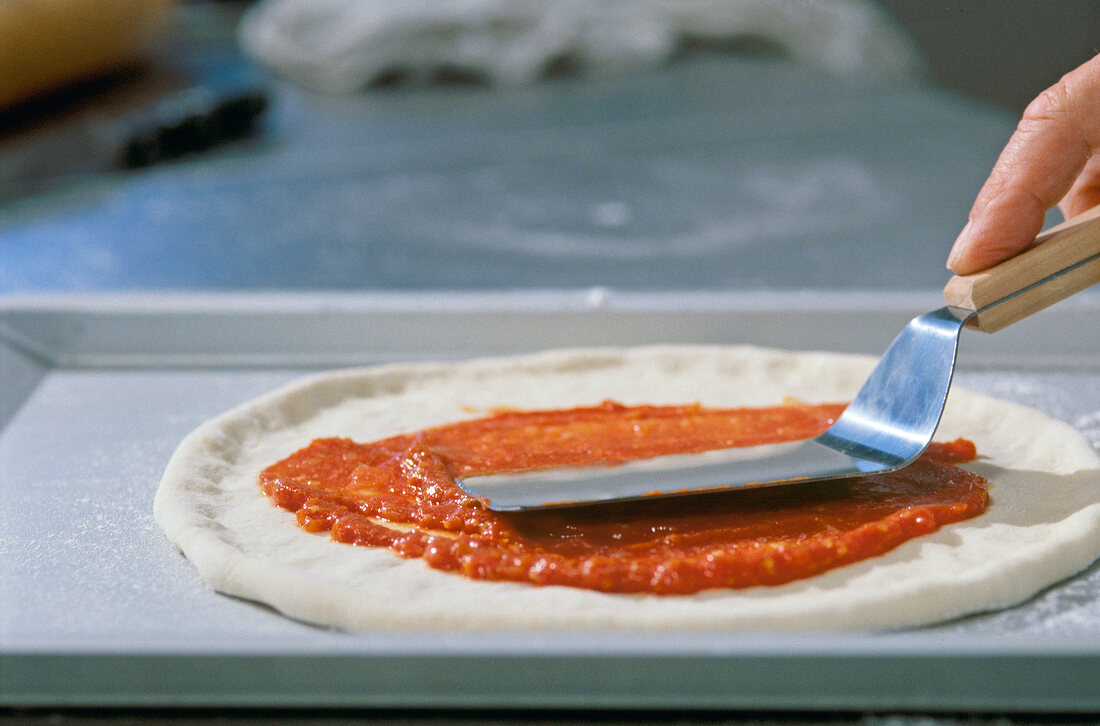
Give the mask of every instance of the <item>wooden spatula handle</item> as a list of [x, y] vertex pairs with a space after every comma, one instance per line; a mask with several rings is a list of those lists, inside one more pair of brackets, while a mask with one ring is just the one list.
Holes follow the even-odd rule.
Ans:
[[[1100, 281], [1100, 205], [1042, 233], [1026, 251], [992, 268], [970, 275], [953, 277], [943, 291], [948, 305], [968, 310], [979, 310], [998, 303], [969, 320], [968, 326], [986, 332], [995, 332]], [[1059, 276], [1042, 282], [1053, 275]]]

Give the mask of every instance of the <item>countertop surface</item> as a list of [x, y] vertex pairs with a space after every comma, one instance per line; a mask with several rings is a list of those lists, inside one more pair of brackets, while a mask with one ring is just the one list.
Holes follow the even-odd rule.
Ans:
[[652, 70], [609, 77], [561, 78], [514, 90], [471, 85], [377, 89], [346, 96], [319, 95], [262, 75], [220, 48], [189, 63], [182, 79], [201, 84], [229, 73], [254, 73], [270, 99], [258, 136], [146, 169], [66, 178], [46, 190], [0, 201], [0, 293], [159, 290], [443, 290], [604, 287], [630, 290], [879, 289], [938, 290], [947, 279], [943, 261], [978, 189], [1015, 124], [1011, 115], [915, 80], [887, 82], [835, 77], [775, 55], [698, 54]]

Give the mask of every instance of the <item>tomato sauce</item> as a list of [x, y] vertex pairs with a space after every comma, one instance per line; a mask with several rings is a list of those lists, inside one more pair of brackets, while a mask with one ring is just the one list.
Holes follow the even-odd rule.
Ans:
[[846, 480], [517, 513], [496, 513], [455, 485], [455, 477], [524, 469], [620, 462], [636, 458], [805, 439], [824, 431], [843, 410], [843, 404], [787, 405], [763, 408], [713, 409], [697, 406], [626, 406], [609, 401], [598, 406], [546, 411], [500, 411], [488, 416], [363, 444], [340, 438], [319, 439], [260, 473], [260, 487], [277, 505], [296, 513], [300, 525], [309, 532], [328, 532], [335, 541], [356, 545], [386, 547], [405, 558], [422, 558], [429, 566], [478, 579], [570, 586], [620, 593], [688, 594], [707, 589], [783, 584], [887, 552], [905, 541], [981, 513], [989, 500], [983, 478], [953, 465], [976, 458], [971, 442], [934, 443], [918, 461], [898, 472]]

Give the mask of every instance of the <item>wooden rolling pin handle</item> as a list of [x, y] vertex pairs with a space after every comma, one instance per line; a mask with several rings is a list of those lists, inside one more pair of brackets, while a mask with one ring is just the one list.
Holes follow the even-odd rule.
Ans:
[[986, 332], [994, 332], [1028, 316], [1100, 281], [1100, 205], [1042, 233], [1026, 251], [989, 269], [969, 275], [952, 277], [943, 291], [948, 305], [972, 311], [983, 311], [968, 321], [967, 326]]

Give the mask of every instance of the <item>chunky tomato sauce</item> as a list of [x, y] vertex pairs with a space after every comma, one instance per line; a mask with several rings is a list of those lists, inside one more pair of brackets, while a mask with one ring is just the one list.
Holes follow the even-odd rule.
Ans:
[[309, 532], [328, 532], [335, 541], [388, 548], [405, 558], [421, 558], [430, 566], [479, 579], [573, 586], [611, 592], [686, 594], [707, 589], [778, 585], [887, 552], [905, 541], [982, 512], [988, 500], [983, 478], [952, 465], [975, 458], [974, 445], [964, 440], [932, 445], [921, 459], [900, 472], [848, 480], [519, 513], [495, 513], [455, 485], [454, 477], [529, 468], [580, 465], [810, 438], [828, 427], [844, 408], [839, 404], [783, 406], [747, 409], [710, 409], [699, 406], [625, 406], [608, 401], [600, 406], [550, 411], [502, 411], [486, 417], [362, 444], [339, 438], [320, 439], [260, 473], [260, 487], [280, 506], [296, 513], [300, 525]]

